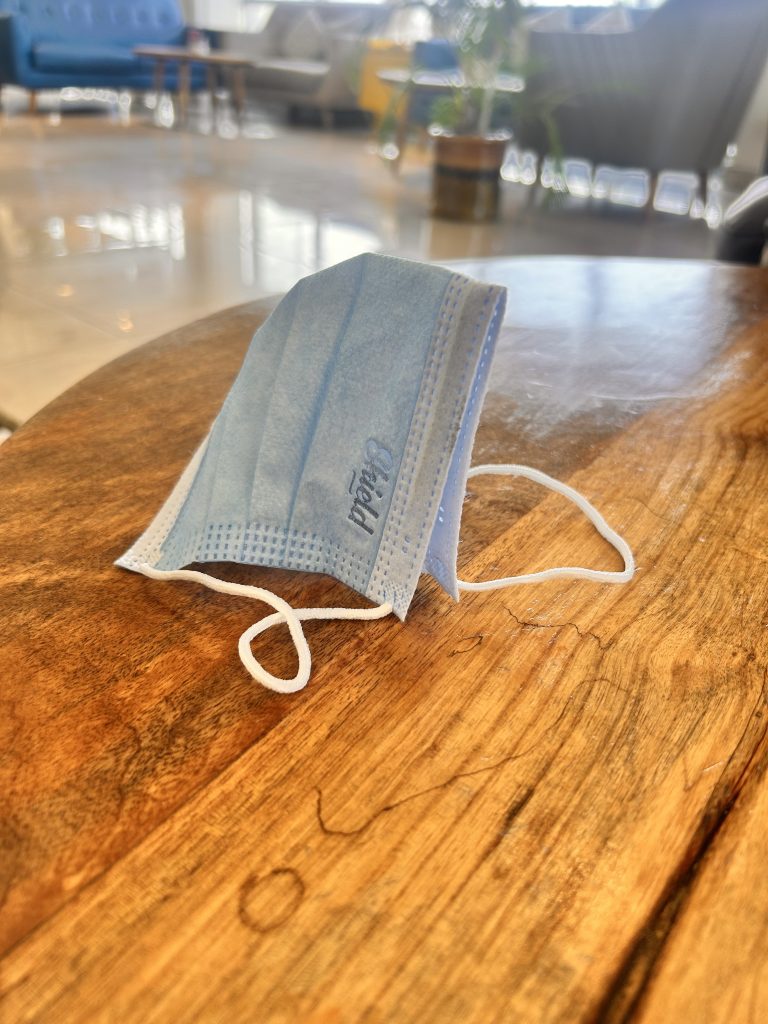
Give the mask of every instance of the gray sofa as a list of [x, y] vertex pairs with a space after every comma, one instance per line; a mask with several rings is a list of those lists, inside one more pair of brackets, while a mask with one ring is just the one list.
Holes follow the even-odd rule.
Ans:
[[[654, 172], [665, 170], [693, 171], [703, 175], [720, 165], [728, 143], [732, 142], [768, 56], [768, 2], [764, 0], [669, 0], [635, 26], [620, 31], [538, 31], [530, 34], [531, 57], [542, 70], [527, 83], [533, 97], [565, 96], [555, 115], [564, 154], [597, 164], [644, 169]], [[548, 141], [540, 125], [533, 119], [520, 125], [516, 134], [521, 145], [545, 155]]]

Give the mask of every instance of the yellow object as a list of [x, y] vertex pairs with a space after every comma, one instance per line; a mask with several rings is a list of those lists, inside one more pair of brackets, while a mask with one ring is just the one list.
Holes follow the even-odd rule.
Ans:
[[361, 62], [358, 101], [359, 108], [372, 112], [378, 119], [389, 113], [394, 87], [379, 81], [378, 72], [396, 68], [409, 68], [411, 60], [411, 47], [393, 42], [387, 39], [373, 39], [367, 40], [367, 46]]

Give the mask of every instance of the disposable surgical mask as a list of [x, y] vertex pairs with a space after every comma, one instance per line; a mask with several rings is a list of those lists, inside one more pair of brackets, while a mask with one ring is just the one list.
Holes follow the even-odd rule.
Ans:
[[[470, 456], [504, 309], [506, 291], [438, 267], [367, 253], [299, 281], [256, 332], [239, 373], [214, 424], [151, 525], [116, 564], [157, 579], [195, 581], [222, 592], [254, 598], [271, 606], [275, 612], [251, 626], [239, 640], [240, 659], [253, 677], [277, 692], [293, 692], [307, 685], [312, 661], [301, 623], [308, 619], [375, 619], [394, 612], [403, 621], [422, 572], [430, 574], [457, 601], [461, 590], [480, 590], [571, 575], [608, 583], [630, 580], [635, 567], [630, 549], [581, 494], [535, 470], [515, 465], [470, 467]], [[460, 582], [456, 569], [461, 512], [468, 476], [483, 473], [511, 473], [538, 481], [573, 500], [624, 558], [623, 572], [564, 567], [479, 583]], [[294, 608], [268, 589], [223, 581], [185, 565], [223, 561], [331, 575], [375, 603], [371, 608]], [[252, 638], [279, 622], [287, 624], [300, 659], [293, 679], [274, 677], [252, 656]]]

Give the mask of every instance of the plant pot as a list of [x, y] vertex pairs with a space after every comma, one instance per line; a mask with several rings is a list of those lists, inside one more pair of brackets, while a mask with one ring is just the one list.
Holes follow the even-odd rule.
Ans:
[[498, 214], [500, 187], [500, 172], [504, 159], [507, 142], [506, 137], [490, 137], [459, 135], [438, 135], [435, 139], [435, 148], [433, 172], [432, 216], [475, 222], [493, 220]]

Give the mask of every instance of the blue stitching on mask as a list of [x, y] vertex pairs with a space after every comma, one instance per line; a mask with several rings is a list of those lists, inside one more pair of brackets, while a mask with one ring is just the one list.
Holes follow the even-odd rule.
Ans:
[[[432, 404], [447, 349], [446, 340], [464, 285], [463, 279], [457, 277], [449, 285], [439, 317], [434, 342], [423, 378], [423, 391], [415, 412], [403, 461], [403, 466], [392, 511], [394, 515], [392, 538], [385, 541], [375, 563], [376, 567], [370, 582], [382, 595], [382, 599], [386, 599], [390, 593], [386, 588], [386, 577], [390, 568], [393, 551], [399, 537], [403, 517], [410, 492], [416, 463], [428, 421], [428, 414]], [[404, 588], [397, 588], [398, 596], [403, 599]], [[415, 561], [414, 556], [411, 561], [411, 569]]]
[[388, 518], [392, 517], [393, 529], [392, 535], [384, 540], [380, 546], [369, 585], [382, 595], [382, 599], [388, 599], [387, 583], [380, 581], [391, 565], [391, 559], [399, 538], [402, 522], [424, 434], [428, 421], [428, 414], [432, 403], [447, 350], [446, 338], [466, 282], [464, 278], [454, 275], [446, 290], [422, 379], [422, 393], [414, 414]]
[[[162, 559], [171, 558], [176, 564], [183, 565], [195, 562], [237, 561], [241, 563], [316, 572], [326, 572], [359, 590], [364, 586], [370, 572], [369, 563], [346, 550], [339, 541], [275, 524], [254, 523], [244, 525], [229, 523], [213, 523], [185, 538], [178, 538], [168, 545], [164, 545]], [[221, 536], [226, 529], [226, 537]]]
[[[491, 289], [484, 300], [482, 309], [475, 324], [470, 345], [462, 372], [457, 399], [451, 413], [450, 420], [451, 428], [455, 425], [458, 431], [459, 451], [463, 450], [464, 440], [461, 436], [461, 426], [465, 417], [470, 413], [473, 403], [473, 396], [476, 392], [476, 387], [473, 388], [463, 412], [461, 408], [464, 386], [478, 346], [480, 330], [486, 314], [486, 310], [491, 297]], [[433, 482], [432, 490], [427, 505], [427, 511], [434, 501], [439, 473]], [[419, 542], [423, 539], [427, 518], [426, 511], [419, 535]], [[490, 335], [495, 318], [495, 312], [492, 317], [486, 337]], [[475, 369], [475, 382], [477, 380], [482, 359], [482, 353], [480, 362]], [[447, 569], [440, 563], [443, 576], [447, 579]], [[446, 454], [452, 459], [455, 455], [455, 450]], [[441, 506], [438, 511], [439, 516], [440, 510], [444, 511]], [[445, 460], [441, 461], [441, 469]]]
[[[449, 418], [449, 429], [451, 433], [455, 430], [459, 433], [462, 417], [462, 406], [465, 394], [464, 386], [478, 346], [481, 327], [486, 315], [486, 311], [492, 291], [490, 288], [474, 327], [458, 387], [457, 397]], [[453, 456], [453, 451], [444, 447], [432, 484], [430, 495], [427, 501], [418, 537], [419, 544], [423, 539], [430, 510], [436, 497], [437, 487], [445, 462]], [[413, 561], [410, 568], [414, 568]]]
[[[497, 293], [497, 303], [484, 337], [485, 342], [492, 340], [500, 306], [496, 286], [490, 286], [482, 308], [475, 323], [459, 386], [458, 396], [450, 417], [449, 434], [457, 433], [461, 423], [464, 392], [462, 386], [475, 355], [481, 328], [487, 314], [487, 305], [493, 295]], [[391, 562], [392, 551], [390, 542], [387, 546], [387, 563], [381, 566], [381, 551], [376, 563], [377, 567], [369, 582], [368, 597], [377, 600], [390, 600], [397, 608], [399, 603], [406, 604], [408, 597], [404, 587], [389, 587], [381, 578], [387, 571]], [[417, 549], [422, 540], [439, 481], [447, 458], [453, 455], [453, 450], [444, 448], [439, 459], [429, 498], [426, 503], [417, 543]], [[428, 392], [420, 405], [421, 430], [416, 442], [420, 451], [428, 412], [434, 396], [436, 382], [432, 381]], [[393, 541], [398, 537], [404, 508], [408, 496], [407, 489], [402, 500], [404, 506], [396, 508], [397, 521]], [[435, 343], [441, 345], [441, 357], [446, 352], [445, 337], [438, 337]], [[409, 457], [413, 457], [412, 433], [406, 449]], [[409, 566], [409, 575], [413, 573], [417, 561], [414, 553]], [[460, 288], [452, 307], [455, 311], [462, 288]], [[452, 314], [445, 323], [445, 334], [452, 318]], [[412, 467], [407, 482], [410, 487], [413, 473]]]
[[[459, 425], [459, 442], [457, 448], [452, 455], [460, 463], [470, 434], [474, 443], [475, 430], [463, 434], [462, 429], [465, 421], [471, 422], [481, 389], [481, 382], [483, 394], [487, 383], [487, 374], [483, 373], [491, 355], [497, 325], [502, 306], [499, 295], [483, 341], [483, 346], [475, 373], [471, 391]], [[428, 550], [424, 567], [447, 589], [451, 589], [448, 571], [440, 560], [430, 555]], [[489, 292], [484, 303], [486, 308], [492, 296], [492, 291]], [[441, 504], [438, 515], [441, 521], [445, 511]]]

